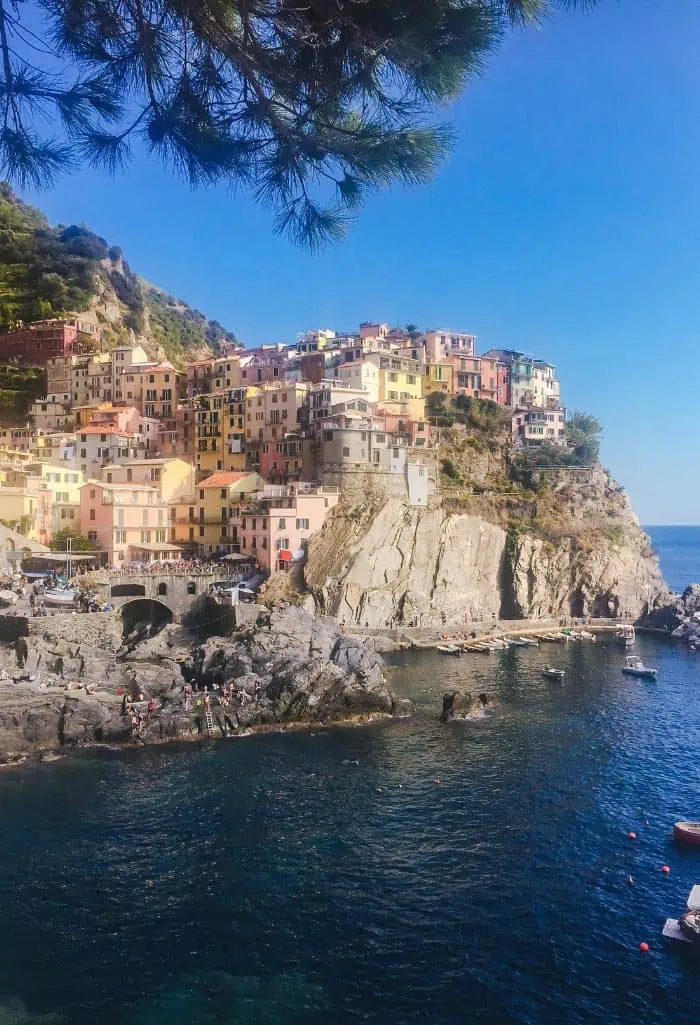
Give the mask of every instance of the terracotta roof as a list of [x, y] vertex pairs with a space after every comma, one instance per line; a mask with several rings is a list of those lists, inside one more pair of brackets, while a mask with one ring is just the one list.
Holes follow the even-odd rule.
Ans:
[[201, 488], [212, 487], [223, 487], [238, 483], [243, 479], [251, 475], [250, 472], [217, 471], [209, 477], [199, 483], [197, 486]]

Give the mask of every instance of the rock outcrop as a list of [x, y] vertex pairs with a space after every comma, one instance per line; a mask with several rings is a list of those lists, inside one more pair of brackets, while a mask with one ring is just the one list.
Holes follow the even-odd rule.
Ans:
[[[253, 624], [226, 637], [211, 637], [202, 644], [182, 627], [169, 626], [132, 649], [122, 644], [122, 625], [118, 614], [59, 615], [30, 621], [19, 617], [0, 617], [27, 634], [28, 657], [25, 665], [19, 666], [15, 645], [10, 641], [0, 644], [0, 763], [21, 760], [33, 754], [98, 743], [145, 743], [206, 736], [230, 736], [249, 728], [310, 722], [350, 720], [392, 713], [396, 703], [382, 672], [381, 661], [374, 649], [356, 638], [343, 635], [337, 624], [290, 607], [271, 611], [261, 607]], [[207, 727], [204, 697], [207, 692], [213, 729]], [[127, 695], [140, 723], [136, 728], [126, 704]], [[221, 686], [230, 684], [230, 697], [222, 702]]]
[[521, 510], [513, 503], [512, 517], [504, 524], [469, 511], [453, 511], [455, 503], [437, 500], [427, 508], [411, 507], [392, 497], [372, 511], [342, 504], [311, 545], [305, 576], [316, 609], [353, 625], [377, 629], [405, 626], [454, 629], [499, 619], [541, 619], [577, 616], [636, 618], [655, 605], [667, 590], [656, 558], [622, 490], [601, 470], [596, 470], [581, 486], [570, 484], [555, 497], [560, 511], [565, 508], [569, 526], [549, 534], [515, 518]]
[[642, 619], [642, 625], [665, 631], [675, 637], [685, 641], [696, 648], [700, 647], [700, 584], [693, 584], [688, 586], [682, 595], [671, 595], [666, 603], [655, 609], [647, 616]]
[[489, 697], [484, 693], [475, 695], [470, 692], [459, 690], [454, 690], [446, 693], [443, 697], [443, 705], [439, 722], [446, 723], [453, 719], [460, 719], [469, 718], [482, 713], [489, 704]]

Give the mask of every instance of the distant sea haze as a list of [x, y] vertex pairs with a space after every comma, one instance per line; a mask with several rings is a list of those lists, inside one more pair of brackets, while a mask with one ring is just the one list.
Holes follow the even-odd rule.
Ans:
[[660, 558], [662, 572], [669, 586], [675, 591], [683, 591], [690, 583], [700, 583], [700, 526], [649, 526], [644, 528], [651, 538], [655, 549]]

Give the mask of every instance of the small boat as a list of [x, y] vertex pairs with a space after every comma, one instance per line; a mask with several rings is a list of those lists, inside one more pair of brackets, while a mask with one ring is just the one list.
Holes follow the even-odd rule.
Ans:
[[565, 674], [564, 670], [551, 667], [547, 667], [542, 670], [542, 675], [547, 679], [556, 681], [560, 681], [564, 678]]
[[529, 646], [527, 641], [522, 640], [508, 637], [504, 639], [509, 647], [525, 647]]
[[684, 821], [679, 821], [674, 824], [674, 838], [677, 840], [700, 846], [700, 822]]
[[634, 628], [631, 624], [626, 624], [619, 627], [619, 628], [614, 635], [614, 639], [617, 643], [622, 644], [626, 647], [630, 647], [635, 643], [636, 637]]
[[442, 654], [449, 655], [458, 656], [462, 654], [462, 650], [459, 646], [453, 645], [437, 645], [437, 651]]
[[700, 948], [700, 911], [696, 909], [689, 909], [679, 918], [678, 923], [681, 932], [684, 938], [688, 940], [696, 946]]
[[626, 674], [641, 678], [650, 679], [656, 679], [657, 675], [657, 670], [649, 667], [646, 667], [638, 656], [627, 656], [626, 660], [626, 664], [621, 671]]
[[691, 890], [687, 902], [687, 910], [677, 919], [667, 919], [663, 927], [662, 934], [665, 938], [691, 945], [700, 946], [700, 885], [695, 884]]
[[580, 635], [583, 639], [595, 641], [596, 637], [594, 633], [589, 631], [581, 630]]
[[539, 646], [539, 640], [537, 639], [525, 637], [520, 637], [516, 639], [528, 646]]
[[55, 588], [46, 590], [43, 596], [42, 596], [46, 605], [58, 607], [72, 605], [76, 597], [76, 592], [71, 588]]

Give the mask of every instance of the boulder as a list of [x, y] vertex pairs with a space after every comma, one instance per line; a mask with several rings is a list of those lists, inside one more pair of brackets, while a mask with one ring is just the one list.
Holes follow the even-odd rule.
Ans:
[[444, 694], [442, 711], [440, 717], [440, 722], [445, 723], [454, 718], [464, 718], [482, 709], [488, 701], [485, 695], [474, 695], [470, 692], [461, 690], [452, 690]]

